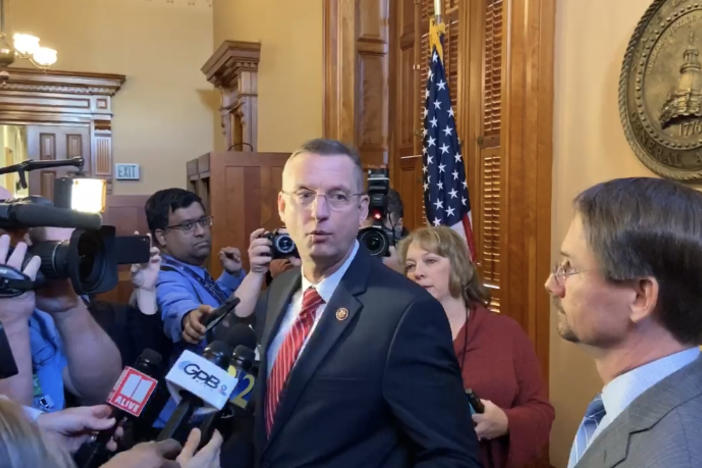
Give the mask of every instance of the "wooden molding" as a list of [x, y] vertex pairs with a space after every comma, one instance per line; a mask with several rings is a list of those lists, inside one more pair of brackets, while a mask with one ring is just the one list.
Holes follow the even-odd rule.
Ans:
[[225, 142], [227, 149], [245, 144], [251, 145], [251, 150], [256, 152], [257, 144], [257, 75], [261, 44], [257, 42], [227, 41], [223, 42], [201, 68], [207, 79], [211, 83], [221, 92], [221, 102], [220, 109], [222, 131], [225, 136]]
[[36, 93], [52, 93], [69, 94], [113, 96], [120, 88], [126, 77], [118, 74], [111, 74], [49, 70], [44, 71], [32, 68], [17, 68], [11, 67], [6, 69], [9, 75], [6, 81], [0, 80], [0, 92], [9, 91], [22, 91]]
[[[110, 101], [126, 80], [125, 75], [51, 70], [44, 71], [36, 69], [11, 67], [2, 71], [8, 73], [3, 78], [0, 74], [0, 123], [26, 125], [28, 136], [28, 154], [30, 158], [60, 159], [80, 154], [86, 159], [84, 170], [87, 175], [106, 179], [111, 192], [113, 161], [111, 123], [113, 115]], [[30, 189], [50, 197], [53, 180], [58, 174], [54, 171], [42, 171], [30, 178]], [[61, 139], [60, 150], [44, 154], [40, 142], [50, 137], [55, 143]]]
[[532, 0], [524, 1], [507, 0], [503, 18], [507, 33], [504, 50], [506, 58], [503, 82], [502, 133], [507, 157], [502, 176], [504, 181], [502, 235], [502, 256], [501, 273], [505, 286], [503, 298], [504, 308], [521, 323], [534, 343], [543, 373], [548, 381], [550, 327], [549, 298], [542, 285], [550, 273], [551, 233], [553, 95], [553, 61], [555, 22], [555, 0]]

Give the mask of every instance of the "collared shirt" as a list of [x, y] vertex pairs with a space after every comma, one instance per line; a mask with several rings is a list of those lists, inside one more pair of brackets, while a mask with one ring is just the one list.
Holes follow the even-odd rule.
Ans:
[[303, 293], [310, 287], [314, 287], [324, 302], [318, 306], [315, 316], [314, 323], [300, 350], [300, 356], [316, 328], [323, 314], [325, 309], [338, 285], [355, 257], [359, 248], [359, 242], [354, 240], [354, 244], [350, 254], [341, 266], [333, 273], [316, 284], [309, 281], [302, 274], [302, 287], [294, 294], [282, 320], [277, 333], [269, 346], [267, 353], [268, 364], [267, 369], [267, 376], [270, 377], [273, 366], [284, 340], [301, 312]]
[[51, 315], [36, 309], [29, 319], [29, 330], [30, 348], [32, 356], [33, 386], [33, 399], [32, 406], [40, 410], [49, 412], [63, 409], [65, 405], [64, 392], [63, 370], [67, 365], [67, 359], [63, 351], [63, 347], [59, 332]]
[[[156, 286], [156, 294], [158, 309], [160, 310], [166, 335], [175, 343], [182, 341], [182, 319], [190, 311], [195, 309], [202, 304], [218, 307], [223, 302], [204, 286], [204, 282], [212, 279], [205, 268], [180, 261], [169, 255], [163, 255], [164, 263], [169, 269], [162, 269], [159, 274]], [[230, 296], [243, 280], [246, 272], [242, 269], [237, 277], [224, 271], [215, 283], [226, 297]]]
[[700, 351], [698, 347], [692, 347], [645, 364], [618, 376], [603, 387], [602, 398], [606, 413], [602, 419], [590, 440], [589, 446], [607, 426], [608, 426], [641, 394], [668, 376], [691, 363], [698, 358]]
[[[215, 282], [215, 288], [220, 288], [219, 295], [205, 287], [205, 282], [213, 280], [205, 268], [183, 262], [167, 254], [163, 254], [163, 263], [168, 269], [160, 269], [156, 287], [156, 296], [158, 309], [161, 313], [164, 331], [170, 340], [176, 344], [169, 359], [170, 365], [174, 362], [184, 349], [188, 349], [199, 354], [204, 350], [206, 343], [204, 339], [197, 345], [191, 345], [182, 340], [182, 320], [185, 315], [202, 304], [218, 307], [222, 302], [218, 296], [229, 297], [241, 283], [246, 273], [242, 267], [237, 277], [224, 271]], [[154, 424], [157, 429], [163, 427], [172, 414], [176, 406], [174, 399], [169, 398]]]

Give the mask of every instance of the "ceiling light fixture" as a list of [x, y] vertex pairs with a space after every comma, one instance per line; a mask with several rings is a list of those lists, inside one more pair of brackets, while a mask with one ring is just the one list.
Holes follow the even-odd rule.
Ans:
[[24, 33], [16, 33], [12, 35], [12, 44], [9, 43], [7, 34], [5, 30], [5, 15], [4, 0], [0, 0], [0, 68], [5, 68], [14, 62], [16, 58], [26, 59], [35, 66], [42, 69], [46, 69], [52, 65], [57, 61], [57, 50], [40, 46], [39, 38], [33, 35]]

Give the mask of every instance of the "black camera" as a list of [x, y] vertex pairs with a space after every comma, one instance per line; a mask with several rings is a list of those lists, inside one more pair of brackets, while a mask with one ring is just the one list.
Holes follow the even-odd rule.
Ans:
[[289, 234], [280, 231], [277, 229], [264, 235], [266, 237], [272, 242], [272, 259], [286, 258], [291, 257], [298, 257], [299, 255], [295, 244]]
[[[147, 262], [150, 256], [148, 239], [144, 243], [144, 236], [116, 236], [114, 226], [103, 226], [100, 214], [83, 212], [55, 206], [47, 199], [33, 196], [28, 198], [0, 202], [0, 228], [11, 231], [37, 227], [62, 227], [75, 229], [68, 241], [44, 241], [33, 244], [28, 250], [27, 261], [34, 255], [41, 257], [41, 266], [35, 282], [27, 281], [22, 272], [17, 272], [24, 280], [9, 277], [11, 268], [6, 267], [0, 278], [0, 296], [14, 296], [43, 285], [47, 279], [69, 278], [77, 294], [95, 294], [108, 291], [118, 285], [118, 264]], [[22, 177], [25, 171], [62, 165], [76, 165], [76, 161], [37, 161], [29, 160], [10, 167], [1, 168], [0, 173], [19, 172]]]
[[369, 215], [372, 219], [372, 225], [359, 230], [357, 238], [361, 244], [365, 246], [372, 256], [389, 256], [389, 247], [393, 244], [394, 236], [390, 236], [387, 230], [384, 226], [384, 221], [387, 215], [387, 198], [389, 187], [388, 169], [369, 169], [368, 176]]

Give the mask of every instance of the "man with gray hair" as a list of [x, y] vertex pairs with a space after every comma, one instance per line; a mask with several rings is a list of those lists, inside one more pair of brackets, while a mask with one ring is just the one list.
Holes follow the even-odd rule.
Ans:
[[698, 467], [702, 458], [702, 359], [698, 348], [702, 335], [702, 193], [674, 182], [652, 178], [625, 178], [601, 183], [582, 192], [574, 199], [575, 214], [561, 247], [561, 260], [545, 283], [557, 310], [559, 334], [566, 340], [579, 344], [593, 357], [604, 387], [588, 406], [571, 448], [569, 467]]
[[450, 328], [440, 304], [423, 289], [384, 267], [355, 240], [361, 223], [367, 216], [369, 199], [365, 191], [358, 153], [337, 141], [318, 139], [308, 142], [290, 156], [283, 170], [282, 188], [278, 197], [278, 212], [300, 254], [301, 266], [278, 276], [260, 299], [256, 309], [257, 327], [262, 333], [262, 349], [257, 394], [255, 438], [257, 465], [267, 467], [458, 467], [478, 466], [477, 443], [452, 346]]

